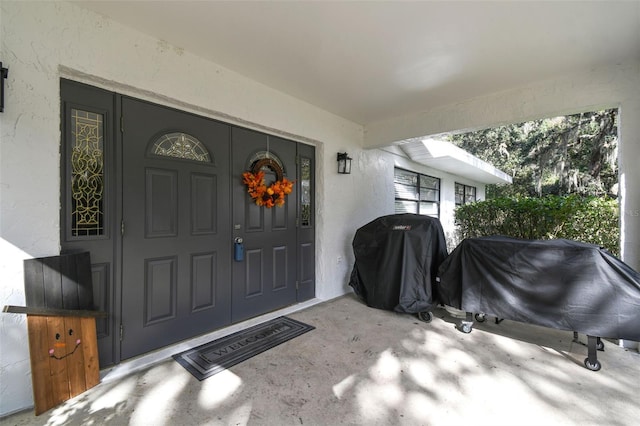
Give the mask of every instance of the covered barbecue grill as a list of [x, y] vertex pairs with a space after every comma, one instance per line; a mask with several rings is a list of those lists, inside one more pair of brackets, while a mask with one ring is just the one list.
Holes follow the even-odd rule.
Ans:
[[589, 336], [589, 356], [585, 361], [585, 367], [594, 370], [601, 369], [596, 357], [595, 346], [600, 346], [600, 337], [640, 341], [640, 274], [599, 246], [568, 240], [522, 240], [499, 236], [465, 239], [440, 266], [438, 290], [442, 303], [467, 312], [467, 324], [463, 324], [462, 331], [471, 332], [469, 313], [482, 313], [501, 318], [553, 328], [583, 333]]
[[403, 313], [418, 314], [419, 319], [429, 322], [432, 317], [431, 311], [438, 303], [435, 281], [439, 265], [443, 262], [447, 255], [446, 243], [440, 220], [426, 216], [413, 214], [397, 214], [380, 217], [358, 229], [353, 240], [353, 246], [355, 261], [349, 284], [368, 306]]

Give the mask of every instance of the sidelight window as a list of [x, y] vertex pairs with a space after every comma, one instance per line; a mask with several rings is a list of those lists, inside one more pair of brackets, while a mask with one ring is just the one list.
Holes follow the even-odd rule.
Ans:
[[301, 157], [300, 160], [300, 184], [301, 192], [300, 197], [301, 211], [301, 226], [306, 227], [311, 226], [311, 174], [311, 158]]
[[100, 114], [71, 108], [71, 235], [75, 237], [86, 236], [99, 236], [104, 234], [104, 116]]

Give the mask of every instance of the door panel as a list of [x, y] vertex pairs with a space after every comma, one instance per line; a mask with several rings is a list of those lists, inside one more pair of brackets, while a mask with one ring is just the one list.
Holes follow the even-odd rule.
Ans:
[[211, 174], [194, 174], [191, 174], [191, 214], [191, 229], [192, 235], [216, 234], [217, 202], [217, 183], [216, 176]]
[[[288, 196], [284, 206], [268, 208], [256, 205], [253, 199], [247, 194], [246, 187], [242, 182], [242, 174], [251, 168], [250, 160], [259, 152], [266, 151], [281, 160], [285, 177], [290, 180], [296, 180], [296, 143], [294, 142], [248, 130], [234, 127], [232, 131], [233, 169], [232, 177], [234, 238], [239, 237], [243, 239], [245, 251], [244, 261], [233, 261], [232, 317], [233, 323], [296, 303], [296, 205], [295, 191]], [[275, 174], [265, 169], [265, 181], [267, 185], [275, 180]]]
[[[230, 214], [221, 207], [229, 204], [229, 125], [134, 99], [123, 98], [123, 178], [123, 216], [125, 231], [123, 238], [123, 298], [122, 321], [124, 328], [124, 338], [121, 345], [122, 360], [229, 324], [231, 316], [231, 254]], [[181, 140], [174, 135], [185, 135]]]
[[177, 290], [177, 257], [167, 257], [169, 258], [149, 259], [145, 259], [145, 281], [144, 285], [145, 291], [142, 309], [144, 313], [144, 317], [143, 326], [146, 327], [176, 317], [176, 310], [177, 302], [176, 298]]
[[[111, 279], [109, 276], [110, 265], [106, 263], [100, 263], [98, 264], [92, 263], [92, 280], [94, 304], [96, 306], [111, 306], [110, 296], [111, 283]], [[99, 340], [109, 335], [108, 319], [96, 320], [96, 331]], [[108, 342], [108, 347], [111, 348], [113, 342]], [[111, 351], [107, 350], [103, 352], [110, 353]], [[111, 362], [105, 365], [105, 366], [110, 364]]]
[[298, 277], [298, 284], [297, 301], [301, 302], [315, 297], [315, 198], [315, 151], [313, 146], [298, 144], [298, 181], [297, 185], [298, 191], [297, 198], [299, 222], [297, 236], [298, 263], [297, 267]]
[[[116, 292], [119, 274], [116, 257], [119, 234], [116, 230], [117, 207], [116, 184], [116, 139], [114, 119], [117, 110], [114, 93], [61, 78], [60, 85], [63, 130], [61, 148], [61, 208], [60, 227], [61, 254], [88, 250], [91, 255], [94, 308], [109, 313], [108, 318], [97, 318], [96, 323], [100, 367], [104, 368], [118, 361], [115, 327], [118, 310]], [[83, 229], [93, 222], [93, 228]]]
[[178, 181], [177, 170], [162, 170], [149, 168], [145, 170], [146, 175], [144, 192], [145, 200], [145, 238], [173, 237], [177, 237], [178, 207], [177, 201]]
[[217, 254], [213, 252], [192, 255], [192, 287], [191, 291], [192, 309], [193, 312], [215, 307], [216, 299], [217, 275], [216, 271], [217, 265]]

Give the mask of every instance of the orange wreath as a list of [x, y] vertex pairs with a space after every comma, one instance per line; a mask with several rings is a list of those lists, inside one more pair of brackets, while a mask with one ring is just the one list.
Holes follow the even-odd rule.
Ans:
[[[250, 171], [243, 173], [243, 182], [247, 187], [247, 191], [258, 206], [264, 206], [268, 208], [276, 206], [280, 207], [284, 205], [286, 196], [292, 192], [294, 182], [287, 179], [283, 176], [283, 172], [278, 163], [271, 159], [265, 158], [254, 163]], [[265, 174], [261, 169], [266, 166], [275, 172], [277, 180], [267, 187], [264, 178]]]

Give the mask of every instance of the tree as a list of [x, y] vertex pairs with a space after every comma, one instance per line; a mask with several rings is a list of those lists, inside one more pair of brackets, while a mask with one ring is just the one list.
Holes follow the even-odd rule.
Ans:
[[502, 196], [533, 196], [577, 194], [595, 196], [617, 196], [617, 109], [612, 109], [544, 119], [487, 129], [470, 133], [451, 135], [449, 141], [512, 175], [513, 185], [488, 185], [487, 190], [487, 199]]

